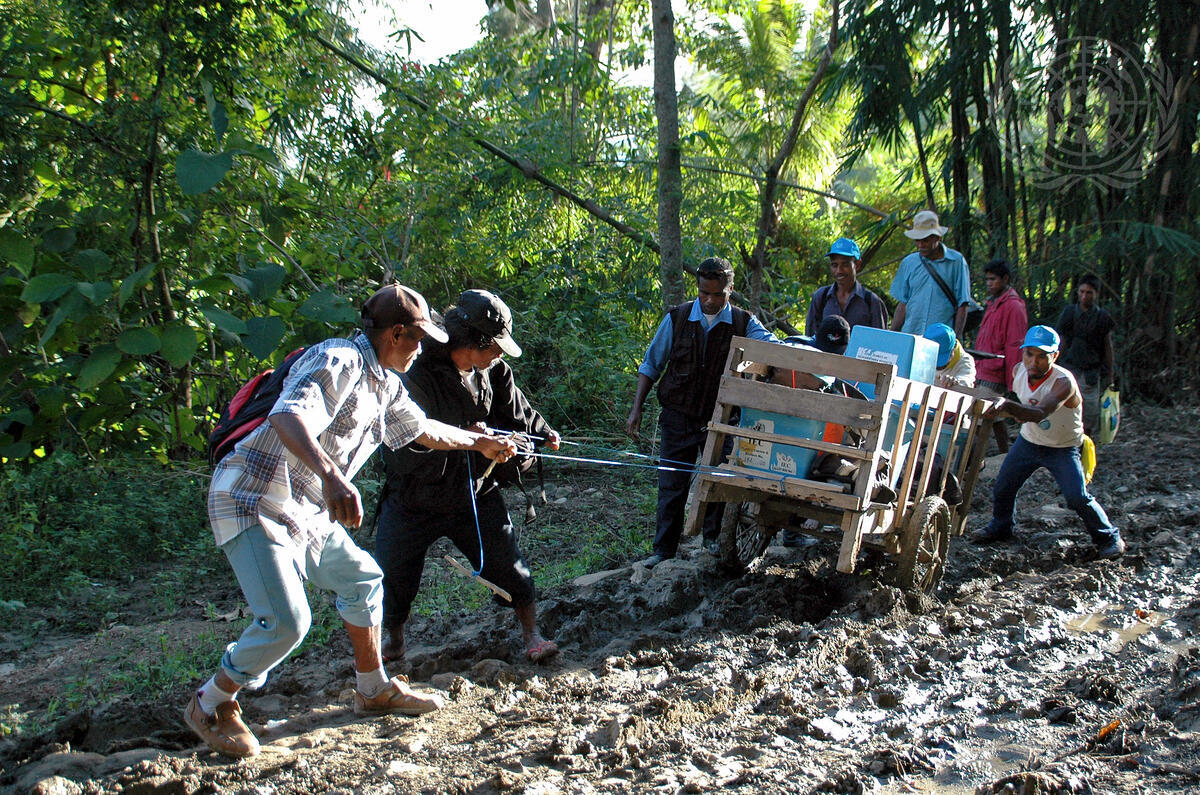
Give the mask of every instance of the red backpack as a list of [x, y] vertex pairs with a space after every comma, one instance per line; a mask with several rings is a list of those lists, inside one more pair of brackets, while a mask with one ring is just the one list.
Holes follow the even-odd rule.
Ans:
[[214, 466], [233, 450], [237, 442], [264, 422], [281, 393], [283, 383], [294, 363], [307, 348], [301, 347], [288, 354], [278, 367], [265, 370], [255, 376], [236, 392], [208, 437], [208, 458], [210, 465]]

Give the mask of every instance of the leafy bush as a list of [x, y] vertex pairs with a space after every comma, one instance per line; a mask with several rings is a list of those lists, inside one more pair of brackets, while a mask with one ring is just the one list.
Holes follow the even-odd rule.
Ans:
[[31, 606], [49, 605], [95, 580], [129, 581], [145, 563], [173, 559], [185, 559], [211, 553], [211, 537], [206, 516], [207, 476], [181, 467], [164, 467], [154, 462], [125, 458], [99, 462], [89, 461], [70, 453], [61, 452], [26, 469], [9, 467], [0, 472], [0, 544], [8, 553], [0, 558], [0, 600], [20, 600]]

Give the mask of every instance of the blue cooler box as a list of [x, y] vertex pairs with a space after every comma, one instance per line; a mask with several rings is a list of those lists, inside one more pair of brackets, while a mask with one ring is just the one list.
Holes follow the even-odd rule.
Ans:
[[[748, 439], [736, 439], [729, 459], [736, 465], [771, 473], [806, 478], [818, 451], [797, 446], [774, 442], [767, 442]], [[765, 432], [816, 440], [821, 440], [825, 431], [826, 423], [749, 408], [742, 408], [739, 426]]]
[[[907, 333], [880, 329], [859, 325], [852, 329], [845, 355], [862, 360], [894, 364], [897, 368], [897, 375], [906, 378], [923, 383], [932, 384], [935, 376], [938, 347], [935, 342]], [[870, 399], [874, 399], [874, 384], [860, 383], [855, 385]]]

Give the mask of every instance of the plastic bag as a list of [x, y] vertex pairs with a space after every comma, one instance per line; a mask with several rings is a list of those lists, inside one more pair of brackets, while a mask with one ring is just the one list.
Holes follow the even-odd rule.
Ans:
[[1120, 426], [1120, 399], [1118, 390], [1110, 385], [1100, 396], [1099, 420], [1097, 432], [1097, 443], [1103, 445], [1111, 443], [1115, 438]]
[[1085, 482], [1085, 484], [1089, 484], [1093, 477], [1097, 462], [1096, 446], [1091, 437], [1084, 435], [1080, 451], [1081, 461]]

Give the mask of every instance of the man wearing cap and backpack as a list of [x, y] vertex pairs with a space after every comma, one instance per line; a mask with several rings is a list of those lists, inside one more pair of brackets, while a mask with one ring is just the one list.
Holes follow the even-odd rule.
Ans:
[[820, 288], [814, 293], [806, 319], [806, 335], [815, 336], [823, 321], [829, 318], [839, 316], [844, 317], [850, 328], [859, 325], [883, 329], [888, 327], [888, 311], [881, 298], [857, 281], [857, 272], [861, 265], [861, 250], [853, 240], [843, 237], [834, 241], [827, 255], [833, 283]]
[[898, 302], [890, 328], [919, 336], [933, 323], [942, 323], [951, 326], [959, 337], [963, 335], [968, 308], [972, 304], [968, 266], [962, 254], [943, 245], [942, 239], [948, 230], [939, 224], [936, 213], [926, 210], [915, 214], [912, 228], [904, 231], [904, 235], [915, 241], [917, 251], [904, 257], [891, 284], [890, 295]]
[[[416, 443], [382, 451], [387, 473], [386, 494], [380, 505], [375, 555], [384, 571], [384, 624], [390, 636], [383, 650], [386, 659], [401, 659], [406, 651], [404, 629], [418, 591], [429, 546], [445, 536], [467, 557], [480, 577], [508, 592], [510, 601], [497, 596], [498, 604], [512, 607], [520, 624], [528, 661], [541, 663], [559, 652], [555, 643], [542, 637], [536, 623], [534, 581], [521, 553], [500, 487], [498, 473], [480, 456], [434, 451]], [[448, 340], [428, 344], [404, 377], [405, 386], [427, 415], [455, 426], [481, 431], [486, 428], [526, 434], [556, 451], [560, 437], [528, 402], [514, 381], [513, 371], [501, 356], [520, 357], [522, 350], [512, 338], [512, 315], [504, 301], [486, 290], [464, 290], [443, 318]]]
[[992, 543], [1012, 538], [1015, 519], [1015, 502], [1019, 489], [1038, 468], [1045, 467], [1053, 475], [1068, 504], [1080, 517], [1096, 548], [1098, 557], [1108, 559], [1119, 557], [1125, 552], [1125, 543], [1099, 503], [1087, 490], [1080, 452], [1083, 436], [1081, 393], [1073, 375], [1056, 363], [1060, 347], [1060, 337], [1052, 327], [1040, 325], [1029, 329], [1023, 342], [1021, 362], [1013, 369], [1013, 389], [1019, 400], [1002, 399], [986, 412], [989, 417], [1009, 416], [1023, 423], [1018, 437], [1005, 457], [993, 486], [993, 515], [988, 524], [973, 536], [975, 543]]
[[[734, 272], [728, 260], [714, 257], [703, 260], [696, 269], [697, 299], [672, 308], [663, 318], [640, 366], [633, 405], [624, 427], [628, 436], [638, 439], [643, 407], [652, 385], [662, 376], [658, 391], [660, 406], [660, 456], [667, 468], [659, 470], [656, 532], [652, 555], [641, 562], [648, 568], [675, 557], [682, 532], [686, 502], [693, 467], [707, 437], [707, 424], [712, 418], [720, 380], [733, 336], [778, 341], [753, 315], [730, 304]], [[703, 523], [703, 539], [707, 550], [716, 552], [724, 503], [709, 504]], [[732, 436], [726, 442], [732, 450]]]
[[291, 367], [268, 421], [255, 428], [215, 467], [207, 507], [215, 538], [234, 570], [253, 619], [237, 641], [226, 648], [217, 673], [195, 692], [184, 714], [186, 724], [215, 751], [234, 758], [259, 754], [260, 743], [242, 720], [236, 695], [242, 687], [256, 688], [265, 683], [268, 673], [301, 643], [312, 622], [304, 581], [332, 591], [352, 643], [356, 673], [355, 710], [361, 714], [420, 714], [441, 708], [441, 699], [412, 691], [401, 677], [388, 679], [381, 657], [382, 573], [372, 557], [355, 544], [345, 529], [359, 526], [363, 513], [361, 497], [351, 480], [380, 443], [395, 448], [416, 439], [432, 449], [477, 451], [501, 463], [516, 453], [515, 444], [429, 420], [410, 398], [396, 374], [409, 368], [426, 337], [443, 341], [446, 334], [433, 323], [424, 297], [397, 283], [376, 292], [362, 307], [362, 330], [351, 339], [331, 339], [308, 348]]

